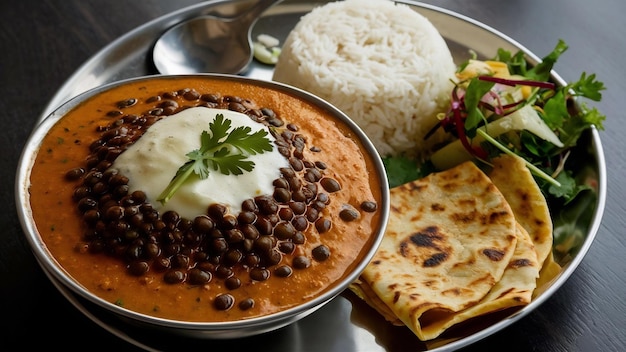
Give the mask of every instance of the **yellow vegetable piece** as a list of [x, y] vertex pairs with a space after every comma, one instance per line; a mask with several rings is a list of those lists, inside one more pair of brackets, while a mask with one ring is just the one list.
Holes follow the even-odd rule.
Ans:
[[507, 78], [511, 76], [506, 63], [495, 61], [487, 60], [489, 61], [485, 61], [485, 62], [490, 68], [493, 73], [493, 76], [503, 78]]
[[486, 62], [478, 60], [469, 60], [468, 63], [462, 71], [456, 73], [457, 78], [462, 81], [475, 77], [479, 75], [490, 75], [494, 73], [491, 68]]

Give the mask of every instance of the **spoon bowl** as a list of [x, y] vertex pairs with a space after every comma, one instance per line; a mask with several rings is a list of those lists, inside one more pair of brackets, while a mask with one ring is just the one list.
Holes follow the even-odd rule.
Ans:
[[253, 49], [250, 36], [251, 29], [261, 13], [281, 0], [260, 0], [240, 14], [228, 18], [210, 15], [198, 17], [178, 24], [166, 31], [156, 42], [153, 49], [153, 61], [157, 70], [162, 74], [182, 74], [205, 73], [240, 74], [246, 71], [253, 58]]

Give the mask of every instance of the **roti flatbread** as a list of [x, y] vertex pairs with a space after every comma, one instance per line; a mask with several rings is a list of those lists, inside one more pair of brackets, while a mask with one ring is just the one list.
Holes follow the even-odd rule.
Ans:
[[536, 281], [539, 276], [539, 267], [534, 247], [529, 235], [519, 224], [516, 232], [518, 240], [514, 254], [503, 275], [500, 281], [496, 283], [487, 295], [478, 304], [457, 313], [452, 313], [424, 328], [424, 336], [437, 336], [447, 329], [466, 320], [502, 310], [508, 308], [525, 305], [531, 302], [536, 285]]
[[551, 252], [553, 244], [553, 226], [548, 206], [545, 198], [522, 158], [516, 156], [502, 155], [492, 160], [493, 168], [489, 173], [489, 177], [504, 196], [511, 207], [517, 220], [530, 235], [536, 250], [538, 260], [541, 266]]
[[543, 264], [540, 271], [539, 277], [537, 280], [537, 287], [533, 295], [535, 297], [544, 292], [547, 288], [551, 287], [548, 284], [552, 282], [561, 272], [562, 268], [554, 259], [553, 252], [550, 252]]
[[450, 315], [476, 305], [484, 298], [501, 279], [513, 256], [518, 240], [517, 226], [513, 212], [502, 195], [486, 175], [470, 161], [451, 169], [430, 175], [425, 178], [402, 185], [391, 190], [391, 211], [387, 230], [378, 251], [359, 279], [406, 325], [423, 341], [437, 337], [442, 331], [440, 321], [449, 319]]
[[[421, 326], [423, 338], [435, 338], [451, 327], [470, 319], [509, 308], [529, 304], [534, 296], [533, 292], [537, 286], [540, 268], [531, 238], [521, 225], [517, 224], [517, 241], [515, 251], [502, 277], [479, 303], [459, 312], [451, 312], [447, 314], [441, 314], [440, 318], [427, 326]], [[388, 321], [393, 325], [400, 326], [404, 324], [394, 313], [373, 291], [369, 286], [360, 280], [358, 280], [350, 286], [351, 290], [372, 307]]]

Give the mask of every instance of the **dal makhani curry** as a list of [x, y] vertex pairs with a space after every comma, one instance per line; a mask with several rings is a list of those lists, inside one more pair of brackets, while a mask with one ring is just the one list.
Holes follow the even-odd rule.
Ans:
[[[320, 108], [277, 90], [236, 82], [194, 78], [174, 79], [161, 78], [120, 85], [93, 97], [76, 107], [54, 125], [45, 138], [33, 165], [29, 192], [33, 216], [42, 239], [56, 260], [81, 285], [103, 299], [137, 312], [168, 319], [204, 322], [236, 320], [265, 315], [303, 303], [319, 295], [349, 272], [363, 256], [380, 224], [381, 181], [363, 147], [344, 124]], [[202, 191], [182, 187], [161, 197], [170, 180], [176, 179], [194, 151], [207, 154], [212, 135], [232, 145], [217, 147], [215, 153], [202, 161], [208, 174], [224, 174], [232, 183], [191, 174], [184, 185], [213, 180], [204, 189], [217, 189], [214, 199], [195, 210], [176, 211], [177, 196], [185, 203]], [[264, 161], [257, 160], [253, 168], [260, 172], [238, 185], [236, 179], [249, 165], [239, 163], [260, 152], [275, 153]], [[183, 129], [185, 124], [191, 124], [190, 134], [176, 137], [190, 140], [181, 147], [171, 141], [176, 130]], [[176, 127], [156, 129], [161, 124], [182, 117], [192, 117]], [[128, 162], [135, 145], [147, 141], [151, 143]], [[225, 203], [220, 196], [233, 193], [244, 200]], [[165, 183], [149, 182], [151, 176], [165, 178]], [[159, 169], [173, 159], [176, 168]], [[231, 155], [235, 160], [216, 160]], [[239, 127], [237, 121], [243, 117], [246, 122]]]

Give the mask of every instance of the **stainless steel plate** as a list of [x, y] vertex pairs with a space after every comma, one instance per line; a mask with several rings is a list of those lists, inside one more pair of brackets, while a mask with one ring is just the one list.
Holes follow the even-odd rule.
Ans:
[[[570, 254], [562, 258], [563, 270], [557, 278], [540, 289], [540, 293], [531, 304], [519, 310], [504, 313], [487, 323], [467, 326], [429, 344], [422, 343], [406, 327], [394, 327], [387, 323], [370, 308], [349, 292], [344, 293], [310, 316], [277, 331], [253, 337], [235, 340], [209, 341], [161, 334], [157, 336], [109, 315], [99, 307], [71, 293], [51, 277], [52, 281], [63, 295], [78, 309], [96, 323], [113, 334], [139, 347], [149, 350], [203, 350], [226, 351], [262, 348], [273, 351], [377, 351], [447, 351], [459, 349], [505, 328], [534, 310], [562, 286], [582, 260], [592, 243], [599, 227], [605, 205], [606, 191], [606, 166], [598, 132], [594, 129], [584, 136], [573, 156], [582, 166], [578, 172], [592, 178], [597, 184], [597, 190], [584, 197], [581, 213], [586, 216], [565, 221], [556, 221], [565, 232], [575, 228], [580, 234], [581, 241]], [[159, 34], [180, 21], [204, 14], [228, 14], [233, 5], [228, 1], [213, 1], [189, 7], [151, 21], [114, 41], [86, 62], [67, 80], [42, 113], [41, 120], [65, 101], [89, 89], [117, 80], [158, 73], [151, 65], [151, 48]], [[470, 57], [470, 49], [484, 59], [494, 56], [498, 47], [514, 52], [521, 50], [525, 52], [531, 65], [539, 58], [514, 40], [495, 30], [467, 17], [433, 6], [410, 1], [401, 1], [430, 19], [446, 40], [458, 64]], [[261, 33], [272, 35], [283, 42], [290, 31], [304, 14], [326, 1], [287, 0], [267, 11], [253, 27], [253, 37]], [[262, 79], [271, 79], [273, 67], [255, 63], [245, 75]], [[555, 219], [564, 213], [565, 209], [552, 209]], [[558, 75], [553, 74], [554, 81], [565, 83]]]

